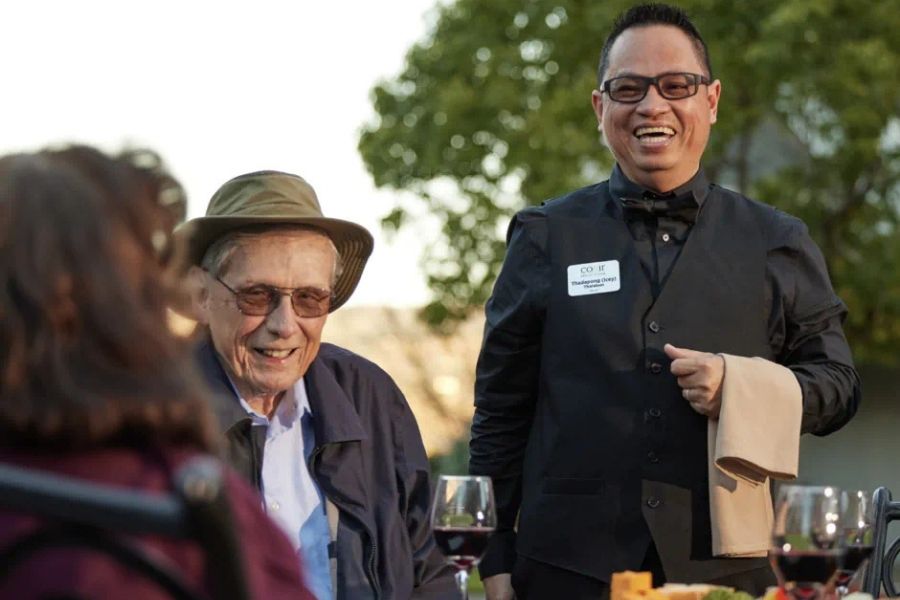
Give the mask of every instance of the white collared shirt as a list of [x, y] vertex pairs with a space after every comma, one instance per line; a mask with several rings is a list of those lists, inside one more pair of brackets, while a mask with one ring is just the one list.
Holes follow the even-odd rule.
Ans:
[[238, 395], [241, 405], [251, 418], [253, 426], [267, 426], [261, 477], [265, 511], [288, 536], [301, 562], [307, 585], [319, 600], [330, 600], [333, 596], [328, 551], [330, 535], [323, 497], [309, 470], [308, 461], [315, 445], [311, 409], [302, 377], [281, 399], [271, 419], [257, 413]]

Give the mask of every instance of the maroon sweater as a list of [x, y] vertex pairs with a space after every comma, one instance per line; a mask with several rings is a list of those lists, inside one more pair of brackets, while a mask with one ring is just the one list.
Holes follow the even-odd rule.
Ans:
[[[156, 600], [168, 597], [158, 586], [100, 553], [74, 548], [44, 550], [17, 567], [6, 581], [0, 582], [0, 598], [28, 599], [32, 598], [81, 596], [100, 599]], [[288, 540], [266, 516], [261, 508], [258, 495], [230, 470], [225, 479], [235, 529], [242, 551], [247, 583], [252, 598], [270, 599], [315, 600], [302, 583], [298, 560]], [[140, 451], [134, 449], [116, 448], [69, 454], [0, 451], [0, 461], [49, 472], [151, 493], [171, 492], [172, 472], [197, 452], [183, 449]], [[140, 539], [142, 547], [182, 576], [189, 585], [209, 595], [212, 573], [206, 573], [204, 554], [196, 542], [147, 536]], [[31, 516], [0, 511], [0, 549], [41, 524]]]

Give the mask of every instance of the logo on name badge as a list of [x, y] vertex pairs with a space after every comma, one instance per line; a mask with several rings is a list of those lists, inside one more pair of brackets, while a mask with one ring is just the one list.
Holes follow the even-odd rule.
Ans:
[[572, 265], [567, 268], [568, 282], [568, 296], [577, 296], [606, 293], [618, 291], [621, 285], [618, 260], [605, 261]]

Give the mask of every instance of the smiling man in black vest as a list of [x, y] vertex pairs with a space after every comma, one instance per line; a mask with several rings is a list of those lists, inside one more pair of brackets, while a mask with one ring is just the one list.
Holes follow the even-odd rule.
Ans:
[[617, 160], [609, 180], [519, 212], [509, 228], [507, 257], [486, 309], [486, 328], [477, 374], [470, 471], [494, 478], [500, 525], [480, 565], [489, 599], [522, 598], [599, 598], [607, 594], [612, 571], [652, 570], [655, 581], [703, 581], [733, 585], [757, 593], [774, 580], [765, 558], [726, 558], [713, 552], [707, 448], [708, 423], [719, 418], [727, 355], [756, 358], [787, 373], [798, 393], [784, 400], [796, 402], [799, 430], [824, 436], [846, 424], [859, 405], [859, 382], [841, 326], [847, 310], [832, 289], [823, 259], [802, 221], [709, 182], [700, 164], [717, 111], [722, 85], [713, 77], [705, 43], [682, 10], [664, 5], [636, 6], [620, 16], [603, 48], [592, 104], [605, 142]]

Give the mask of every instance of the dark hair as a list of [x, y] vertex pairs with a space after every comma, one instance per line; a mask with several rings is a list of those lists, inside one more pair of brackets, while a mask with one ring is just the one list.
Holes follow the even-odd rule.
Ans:
[[665, 4], [657, 3], [637, 5], [620, 14], [605, 42], [601, 52], [597, 75], [598, 81], [598, 86], [602, 85], [605, 73], [609, 66], [609, 54], [616, 39], [626, 30], [633, 27], [639, 27], [655, 25], [667, 25], [676, 27], [682, 31], [690, 38], [694, 45], [697, 57], [706, 69], [705, 75], [712, 79], [712, 70], [707, 47], [698, 30], [690, 20], [686, 12], [680, 8]]
[[202, 385], [192, 368], [190, 349], [171, 334], [167, 326], [167, 283], [164, 257], [169, 254], [171, 226], [178, 217], [169, 203], [159, 201], [165, 190], [181, 190], [158, 161], [154, 166], [135, 164], [133, 152], [113, 159], [84, 145], [0, 158], [0, 432], [0, 445], [79, 449], [117, 444], [146, 445], [160, 442], [185, 443], [207, 450], [215, 448], [214, 428]]

